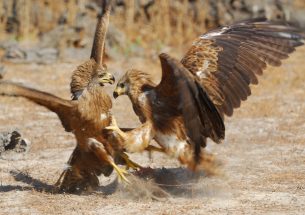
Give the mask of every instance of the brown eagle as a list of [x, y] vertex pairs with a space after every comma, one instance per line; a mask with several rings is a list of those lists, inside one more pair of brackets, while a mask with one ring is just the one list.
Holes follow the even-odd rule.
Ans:
[[194, 41], [191, 47], [180, 62], [166, 54], [160, 54], [162, 73], [162, 81], [157, 85], [152, 82], [149, 74], [136, 70], [129, 70], [119, 81], [113, 94], [115, 98], [121, 95], [127, 95], [131, 101], [135, 112], [142, 123], [140, 127], [125, 133], [118, 128], [115, 122], [108, 129], [118, 132], [125, 140], [124, 144], [127, 151], [132, 152], [141, 151], [147, 147], [152, 138], [161, 146], [163, 152], [176, 158], [191, 169], [204, 169], [213, 171], [213, 157], [202, 149], [206, 146], [206, 138], [211, 138], [214, 142], [219, 143], [225, 138], [224, 115], [232, 116], [234, 108], [240, 107], [242, 101], [246, 100], [251, 93], [249, 85], [258, 83], [257, 75], [261, 75], [267, 65], [280, 66], [282, 60], [288, 58], [288, 54], [292, 53], [296, 47], [302, 45], [303, 36], [298, 29], [278, 22], [271, 22], [264, 19], [257, 19], [237, 23], [207, 32]]
[[117, 167], [116, 162], [122, 163], [134, 168], [139, 167], [133, 162], [132, 162], [109, 133], [102, 131], [105, 127], [110, 125], [112, 118], [110, 111], [112, 107], [112, 102], [110, 96], [106, 94], [103, 87], [106, 83], [113, 84], [114, 80], [113, 75], [107, 72], [106, 66], [103, 62], [104, 42], [109, 19], [110, 7], [103, 15], [99, 17], [96, 29], [90, 60], [83, 63], [73, 72], [71, 84], [72, 101], [63, 99], [48, 93], [33, 89], [17, 84], [4, 81], [0, 82], [0, 94], [3, 95], [24, 97], [38, 104], [43, 106], [56, 113], [61, 121], [66, 131], [74, 133], [77, 141], [77, 145], [72, 154], [68, 162], [69, 168], [63, 172], [58, 181], [60, 184], [60, 190], [67, 192], [73, 192], [91, 188], [98, 186], [98, 180], [97, 176], [101, 174], [108, 175], [112, 173], [113, 167], [117, 172], [119, 177], [124, 180], [127, 180], [124, 175], [126, 171]]

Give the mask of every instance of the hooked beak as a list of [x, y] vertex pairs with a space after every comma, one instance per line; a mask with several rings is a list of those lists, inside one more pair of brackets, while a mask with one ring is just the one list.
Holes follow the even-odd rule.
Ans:
[[103, 77], [99, 78], [99, 84], [100, 82], [103, 86], [105, 83], [109, 84], [113, 84], [115, 83], [115, 79], [113, 75], [107, 72], [106, 72], [101, 76]]
[[125, 95], [126, 93], [126, 89], [121, 87], [117, 86], [114, 91], [113, 94], [113, 96], [116, 100], [117, 97], [121, 95]]
[[115, 90], [113, 93], [113, 97], [116, 99], [119, 95]]

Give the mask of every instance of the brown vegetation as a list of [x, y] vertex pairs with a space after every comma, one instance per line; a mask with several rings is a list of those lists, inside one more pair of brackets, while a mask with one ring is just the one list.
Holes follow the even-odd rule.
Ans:
[[[287, 6], [291, 8], [305, 8], [304, 2], [300, 0], [290, 1], [273, 1], [252, 3], [252, 1], [242, 0], [229, 1], [225, 0], [214, 1], [208, 0], [170, 0], [166, 1], [160, 0], [140, 0], [116, 1], [112, 0], [113, 11], [112, 12], [111, 23], [127, 35], [129, 41], [139, 44], [144, 47], [159, 49], [164, 45], [172, 45], [179, 46], [184, 43], [193, 39], [196, 35], [200, 35], [208, 29], [221, 25], [232, 23], [234, 21], [259, 16], [266, 16], [272, 18], [288, 19], [283, 8]], [[91, 28], [88, 20], [95, 20], [96, 16], [101, 10], [102, 1], [94, 0], [67, 0], [63, 1], [41, 0], [9, 0], [0, 2], [0, 39], [16, 38], [18, 40], [34, 40], [61, 25], [71, 28], [75, 28], [77, 34], [83, 34], [83, 28]], [[255, 6], [261, 12], [256, 12]]]

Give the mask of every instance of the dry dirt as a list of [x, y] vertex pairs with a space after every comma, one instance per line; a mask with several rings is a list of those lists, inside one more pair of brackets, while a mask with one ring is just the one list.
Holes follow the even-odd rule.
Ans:
[[[100, 177], [101, 186], [97, 192], [84, 195], [56, 194], [50, 192], [64, 167], [75, 144], [74, 136], [65, 132], [55, 114], [22, 98], [14, 98], [0, 97], [0, 131], [11, 131], [16, 129], [31, 142], [31, 149], [24, 156], [8, 159], [0, 159], [0, 214], [208, 214], [305, 214], [305, 92], [304, 88], [305, 74], [305, 49], [303, 46], [278, 68], [269, 68], [260, 79], [260, 85], [252, 87], [253, 95], [235, 112], [233, 117], [226, 119], [226, 140], [220, 146], [210, 142], [208, 147], [223, 164], [221, 168], [223, 175], [219, 176], [194, 178], [190, 173], [180, 168], [178, 162], [155, 152], [150, 159], [146, 153], [131, 155], [134, 159], [144, 165], [157, 169], [156, 177], [160, 183], [170, 185], [167, 179], [175, 180], [175, 186], [168, 186], [165, 190], [170, 196], [161, 201], [149, 199], [150, 191], [162, 189], [151, 182], [145, 182], [135, 178], [134, 186], [117, 185], [115, 174], [108, 178]], [[20, 65], [6, 64], [5, 79], [24, 83], [29, 86], [50, 92], [62, 97], [69, 99], [69, 82], [71, 74], [78, 62], [60, 63], [52, 65], [40, 65], [32, 64]], [[147, 68], [158, 77], [158, 65], [144, 59], [129, 59], [128, 61], [108, 62], [109, 70], [119, 77], [126, 68]], [[115, 100], [113, 112], [122, 126], [137, 126], [139, 123], [132, 110], [128, 99], [123, 97]], [[106, 88], [110, 94], [113, 85]]]

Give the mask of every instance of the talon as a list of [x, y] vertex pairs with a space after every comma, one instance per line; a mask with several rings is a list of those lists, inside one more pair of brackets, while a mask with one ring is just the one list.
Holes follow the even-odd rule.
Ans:
[[113, 131], [117, 133], [124, 139], [128, 138], [127, 137], [127, 134], [126, 136], [125, 132], [122, 131], [117, 124], [117, 123], [114, 117], [112, 117], [111, 120], [111, 125], [108, 126], [104, 128], [106, 130]]
[[117, 130], [117, 127], [113, 126], [108, 126], [103, 129], [115, 131]]
[[128, 174], [128, 172], [124, 169], [118, 167], [115, 163], [111, 162], [111, 164], [114, 168], [118, 175], [118, 177], [119, 181], [123, 181], [124, 183], [124, 181], [129, 184], [130, 184], [130, 181], [126, 178], [125, 174]]

